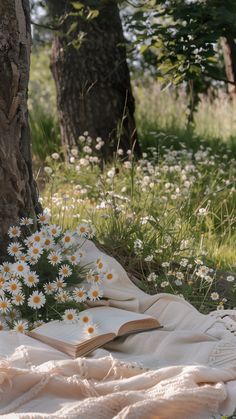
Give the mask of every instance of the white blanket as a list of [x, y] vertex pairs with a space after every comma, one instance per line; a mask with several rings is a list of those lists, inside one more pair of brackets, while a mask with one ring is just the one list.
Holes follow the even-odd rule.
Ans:
[[[159, 418], [192, 419], [220, 417], [220, 414], [232, 414], [236, 407], [236, 311], [222, 311], [208, 315], [203, 315], [181, 298], [167, 294], [147, 295], [134, 285], [118, 262], [100, 252], [91, 241], [83, 245], [87, 253], [84, 261], [85, 265], [101, 255], [118, 274], [119, 278], [115, 283], [106, 285], [104, 289], [105, 304], [133, 311], [145, 312], [156, 317], [164, 327], [155, 331], [146, 332], [119, 339], [108, 344], [105, 349], [97, 349], [89, 357], [73, 359], [29, 337], [13, 332], [0, 332], [0, 415], [4, 418], [72, 418], [85, 419], [132, 418], [148, 419]], [[226, 316], [222, 321], [221, 316]]]

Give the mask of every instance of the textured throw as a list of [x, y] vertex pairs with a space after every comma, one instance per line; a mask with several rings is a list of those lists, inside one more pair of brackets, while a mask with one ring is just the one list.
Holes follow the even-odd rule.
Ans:
[[29, 337], [13, 332], [0, 332], [0, 416], [4, 418], [29, 418], [108, 419], [112, 418], [119, 419], [197, 419], [220, 418], [221, 414], [232, 414], [236, 408], [236, 311], [218, 311], [204, 316], [182, 298], [167, 294], [147, 295], [136, 287], [129, 279], [126, 273], [117, 261], [99, 251], [91, 241], [84, 245], [85, 254], [84, 265], [99, 257], [103, 257], [111, 267], [117, 271], [119, 280], [104, 287], [104, 304], [128, 310], [146, 313], [156, 317], [164, 327], [158, 330], [145, 332], [118, 339], [108, 344], [105, 348], [94, 351], [89, 357], [72, 360], [66, 355]]

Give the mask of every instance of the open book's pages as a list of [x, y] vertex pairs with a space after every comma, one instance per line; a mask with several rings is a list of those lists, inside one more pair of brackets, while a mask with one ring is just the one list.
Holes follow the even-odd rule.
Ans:
[[156, 319], [150, 316], [111, 307], [102, 307], [100, 306], [83, 311], [80, 316], [80, 321], [73, 323], [69, 323], [62, 321], [54, 321], [44, 324], [30, 332], [28, 332], [29, 336], [44, 342], [73, 357], [85, 355], [117, 337], [122, 336], [126, 334], [133, 333], [159, 328], [160, 324]]

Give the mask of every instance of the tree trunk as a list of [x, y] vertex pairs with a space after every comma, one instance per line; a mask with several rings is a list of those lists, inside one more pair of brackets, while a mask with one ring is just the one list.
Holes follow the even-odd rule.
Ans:
[[[71, 147], [78, 143], [78, 137], [87, 130], [92, 138], [101, 137], [106, 143], [104, 159], [107, 159], [117, 147], [126, 150], [134, 148], [134, 152], [140, 156], [140, 148], [138, 143], [134, 117], [134, 99], [132, 93], [129, 72], [126, 60], [126, 53], [125, 42], [117, 2], [112, 0], [100, 2], [98, 17], [89, 22], [79, 17], [66, 19], [60, 29], [60, 33], [55, 36], [52, 49], [51, 66], [57, 89], [57, 101], [61, 131], [62, 144], [68, 152]], [[71, 11], [71, 7], [66, 0], [48, 0], [49, 8], [52, 15], [62, 16], [65, 12]], [[78, 48], [74, 46], [75, 40], [82, 31], [86, 35]], [[72, 24], [78, 25], [76, 29], [68, 35]]]
[[232, 99], [236, 100], [236, 44], [233, 38], [229, 37], [226, 37], [222, 39], [222, 42], [223, 52], [224, 58], [226, 75], [228, 80], [235, 84], [228, 83], [228, 91]]
[[30, 134], [28, 124], [27, 101], [27, 93], [29, 73], [30, 46], [31, 42], [30, 31], [29, 0], [1, 0], [0, 5], [0, 192], [0, 257], [6, 254], [7, 233], [9, 226], [18, 223], [19, 217], [26, 216], [30, 216], [35, 218], [35, 214], [39, 208], [36, 187], [32, 173], [30, 142]]

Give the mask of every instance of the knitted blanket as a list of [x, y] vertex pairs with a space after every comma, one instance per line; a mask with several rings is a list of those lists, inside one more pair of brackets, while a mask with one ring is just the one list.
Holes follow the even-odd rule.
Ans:
[[236, 407], [236, 311], [218, 311], [204, 316], [182, 298], [167, 294], [147, 295], [132, 283], [124, 270], [116, 260], [100, 252], [91, 241], [83, 245], [86, 252], [84, 263], [89, 263], [99, 257], [103, 257], [111, 267], [117, 271], [119, 278], [115, 283], [106, 285], [104, 289], [104, 304], [137, 312], [143, 312], [157, 317], [164, 328], [120, 338], [95, 351], [85, 358], [70, 359], [67, 355], [24, 335], [13, 332], [0, 332], [0, 415], [4, 418], [51, 418], [106, 419], [111, 418], [122, 419], [141, 418], [149, 419], [186, 418], [190, 419], [219, 418], [221, 414], [232, 414]]

